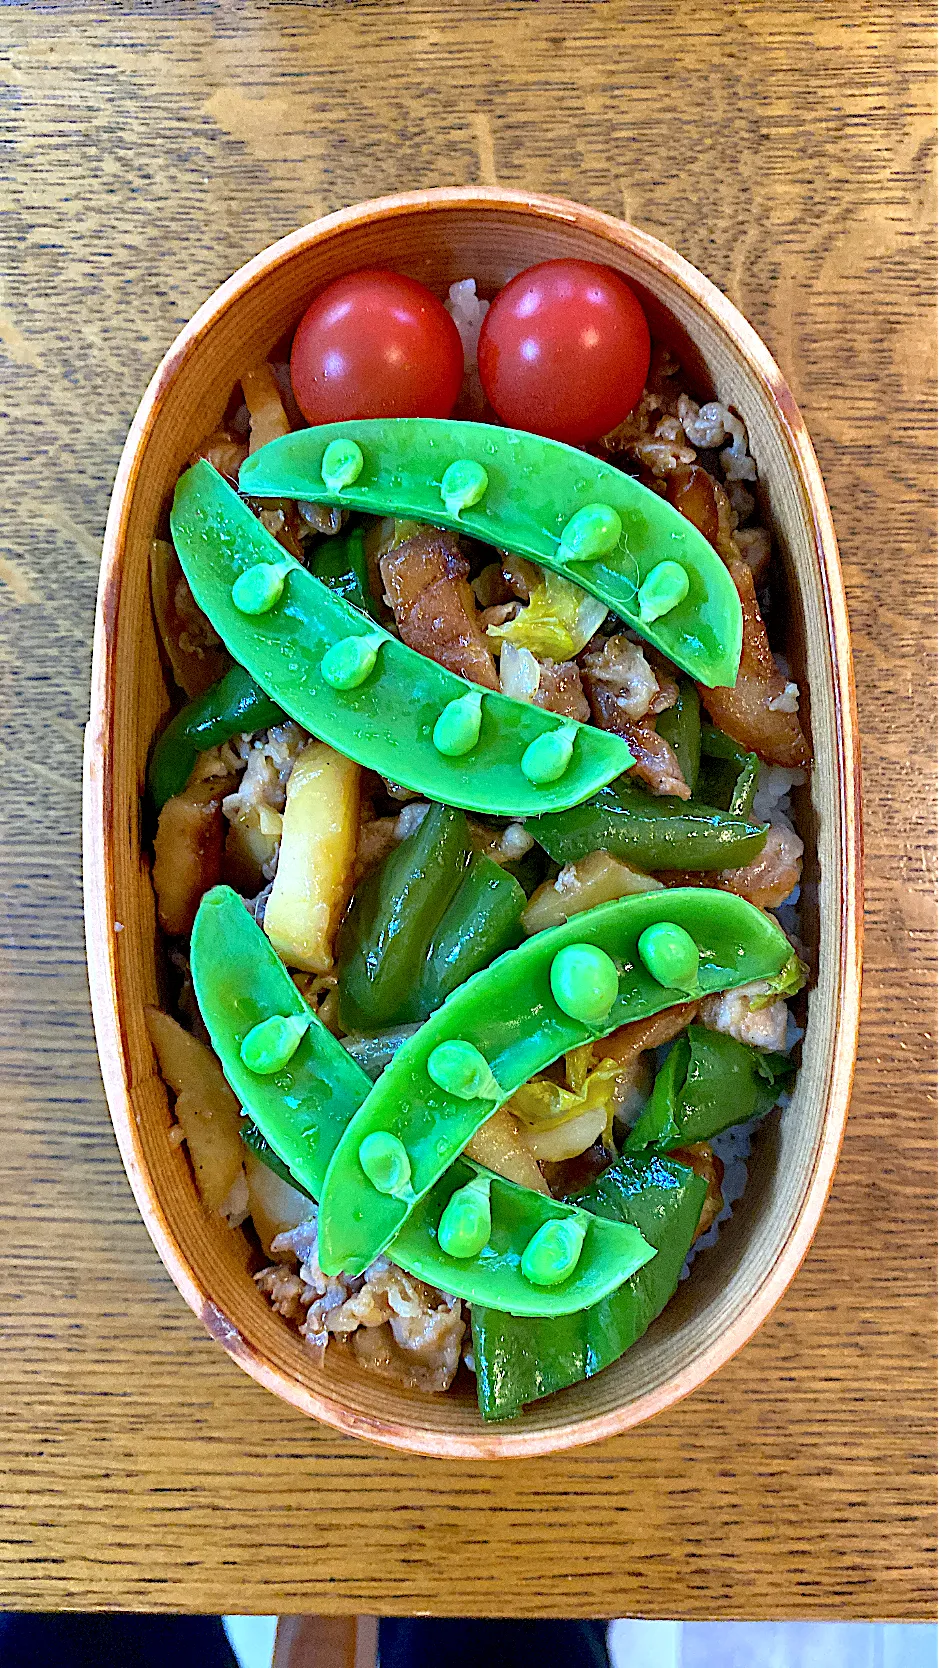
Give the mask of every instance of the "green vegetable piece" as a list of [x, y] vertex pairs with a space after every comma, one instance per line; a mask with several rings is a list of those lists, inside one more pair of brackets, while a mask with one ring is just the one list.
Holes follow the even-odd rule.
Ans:
[[234, 664], [218, 682], [194, 699], [175, 716], [156, 742], [150, 764], [148, 779], [149, 791], [158, 812], [166, 802], [184, 789], [195, 765], [199, 752], [217, 746], [239, 734], [265, 728], [282, 721], [286, 716], [242, 666]]
[[521, 762], [522, 772], [530, 782], [537, 785], [550, 784], [560, 779], [566, 772], [570, 764], [577, 732], [577, 725], [571, 722], [559, 729], [539, 736], [526, 749]]
[[[356, 484], [331, 497], [365, 511], [451, 527], [498, 548], [506, 548], [558, 572], [599, 598], [692, 677], [708, 686], [735, 684], [742, 640], [742, 615], [739, 598], [726, 566], [696, 527], [663, 499], [608, 462], [535, 434], [465, 421], [418, 419], [367, 419], [310, 428], [270, 442], [247, 458], [240, 472], [241, 491], [259, 497], [323, 498], [319, 464], [326, 446], [338, 435], [357, 439], [369, 460]], [[649, 573], [665, 558], [683, 567], [689, 579], [689, 592], [682, 602], [654, 622], [642, 621], [637, 595]], [[439, 494], [441, 459], [478, 462], [487, 472], [488, 489], [478, 506], [450, 513]], [[611, 545], [614, 512], [622, 529]], [[589, 511], [586, 522], [577, 519], [581, 511]]]
[[735, 816], [749, 817], [759, 780], [759, 759], [755, 753], [748, 753], [725, 734], [711, 725], [703, 725], [701, 732], [701, 750], [703, 755], [699, 781], [699, 792], [712, 804]]
[[323, 679], [320, 663], [338, 641], [364, 634], [362, 615], [300, 565], [290, 571], [288, 604], [261, 618], [245, 617], [232, 604], [231, 587], [240, 572], [258, 561], [278, 561], [282, 549], [213, 467], [201, 459], [178, 482], [170, 521], [180, 561], [196, 600], [236, 659], [309, 731], [361, 764], [436, 801], [494, 815], [518, 816], [565, 807], [585, 798], [634, 762], [624, 740], [587, 724], [580, 727], [572, 764], [558, 784], [534, 787], [521, 772], [521, 760], [532, 740], [570, 725], [569, 721], [530, 704], [487, 690], [480, 740], [468, 758], [446, 758], [433, 745], [433, 729], [444, 706], [469, 692], [467, 681], [387, 635], [374, 671], [361, 685], [338, 690]]
[[393, 1024], [425, 1017], [416, 990], [433, 935], [463, 882], [469, 857], [469, 837], [465, 815], [452, 807], [433, 804], [416, 830], [393, 851], [381, 868], [368, 876], [357, 891], [340, 933], [338, 947], [339, 1021], [350, 1032], [372, 1032]]
[[254, 1074], [271, 1075], [282, 1071], [292, 1058], [310, 1025], [308, 1016], [298, 1014], [288, 1015], [276, 1014], [254, 1026], [245, 1037], [240, 1048], [240, 1056], [245, 1066]]
[[[397, 1200], [379, 1199], [362, 1185], [357, 1156], [360, 1141], [374, 1129], [385, 1129], [401, 1138], [410, 1156], [415, 1197], [421, 1200], [502, 1100], [570, 1049], [674, 1004], [677, 995], [652, 979], [638, 956], [638, 938], [647, 927], [663, 919], [684, 926], [702, 947], [698, 982], [703, 995], [774, 975], [788, 959], [791, 946], [776, 921], [733, 893], [690, 887], [637, 894], [577, 915], [560, 927], [541, 932], [466, 981], [398, 1050], [337, 1146], [321, 1199], [319, 1257], [324, 1272], [361, 1272], [400, 1230], [408, 1210]], [[603, 1024], [589, 1026], [563, 1012], [551, 993], [550, 971], [557, 953], [571, 944], [593, 944], [623, 968], [617, 997]], [[442, 1088], [428, 1073], [428, 1059], [440, 1045], [457, 1040], [477, 1049], [500, 1087], [497, 1100], [486, 1093], [469, 1100]]]
[[482, 718], [482, 690], [471, 690], [468, 694], [449, 703], [438, 718], [433, 731], [433, 743], [437, 751], [449, 757], [461, 757], [471, 752], [479, 740]]
[[778, 974], [768, 981], [768, 988], [766, 992], [752, 997], [750, 1001], [750, 1011], [760, 1011], [779, 998], [788, 998], [798, 993], [806, 984], [810, 969], [801, 959], [794, 950], [788, 961]]
[[688, 575], [684, 568], [676, 562], [665, 560], [657, 565], [645, 578], [638, 592], [638, 603], [641, 620], [645, 624], [649, 624], [669, 613], [683, 601], [688, 594], [690, 583]]
[[242, 572], [232, 584], [232, 603], [241, 613], [251, 616], [259, 616], [268, 613], [279, 601], [283, 593], [286, 577], [294, 563], [260, 562]]
[[359, 528], [349, 528], [344, 533], [324, 538], [314, 553], [313, 570], [317, 579], [360, 611], [378, 618], [378, 607], [371, 591], [363, 531]]
[[590, 1026], [604, 1023], [619, 993], [619, 975], [616, 965], [606, 952], [591, 944], [574, 943], [560, 950], [550, 966], [550, 983], [553, 996], [565, 1014]]
[[[679, 682], [679, 694], [676, 704], [659, 715], [656, 721], [657, 732], [673, 749], [684, 779], [694, 795], [698, 788], [701, 746], [700, 699], [693, 683], [682, 678]], [[745, 810], [738, 813], [744, 816]]]
[[427, 1058], [427, 1071], [434, 1084], [459, 1100], [470, 1101], [481, 1099], [502, 1100], [503, 1094], [484, 1055], [473, 1044], [461, 1039], [452, 1039], [438, 1045]]
[[379, 650], [388, 637], [383, 631], [347, 637], [333, 644], [323, 657], [320, 667], [321, 674], [326, 683], [335, 690], [347, 691], [357, 688], [369, 677], [375, 667]]
[[408, 1012], [422, 1019], [433, 1013], [450, 994], [468, 978], [490, 964], [502, 952], [517, 945], [522, 938], [521, 917], [527, 903], [526, 894], [516, 878], [482, 852], [474, 854], [457, 891], [433, 933], [416, 997], [408, 1001]]
[[710, 1139], [733, 1125], [744, 1123], [768, 1111], [791, 1082], [795, 1066], [785, 1055], [764, 1054], [730, 1037], [693, 1025], [674, 1044], [657, 1075], [651, 1098], [628, 1134], [622, 1151], [635, 1154], [651, 1147], [660, 1152]]
[[677, 989], [689, 995], [697, 995], [699, 990], [698, 979], [699, 955], [697, 944], [685, 929], [669, 921], [661, 921], [651, 926], [642, 933], [638, 942], [638, 951], [642, 961], [654, 979], [666, 988]]
[[655, 797], [631, 785], [617, 783], [586, 803], [566, 811], [527, 819], [525, 826], [553, 860], [566, 865], [602, 848], [641, 871], [672, 869], [706, 871], [742, 866], [753, 860], [764, 847], [769, 824], [757, 824], [709, 806], [690, 801]]
[[337, 438], [329, 442], [323, 453], [320, 472], [323, 483], [329, 492], [337, 494], [357, 481], [363, 470], [365, 459], [361, 448], [353, 439]]
[[440, 489], [445, 508], [451, 516], [458, 518], [462, 510], [475, 506], [483, 499], [488, 487], [488, 475], [484, 467], [473, 459], [459, 459], [450, 465], [445, 472]]
[[477, 1256], [489, 1242], [492, 1229], [490, 1198], [492, 1177], [481, 1174], [452, 1194], [440, 1220], [437, 1237], [441, 1250], [447, 1255], [461, 1260]]
[[[248, 1113], [241, 1138], [284, 1180], [314, 1199], [319, 1198], [328, 1155], [371, 1089], [370, 1080], [342, 1046], [307, 1008], [285, 968], [236, 893], [219, 886], [203, 898], [192, 939], [192, 968], [199, 1006], [225, 1073]], [[589, 1220], [585, 1249], [575, 1274], [562, 1286], [548, 1290], [533, 1289], [521, 1274], [521, 1257], [526, 1245], [544, 1221], [578, 1214], [578, 1210], [495, 1176], [460, 1158], [412, 1211], [394, 1245], [394, 1260], [407, 1271], [460, 1297], [529, 1315], [565, 1314], [612, 1291], [654, 1255], [653, 1247], [635, 1230], [616, 1223]], [[491, 1240], [475, 1258], [452, 1259], [440, 1246], [436, 1230], [453, 1191], [484, 1175], [491, 1185]], [[254, 1023], [289, 1009], [309, 1020], [307, 1032], [285, 1071], [275, 1077], [257, 1076], [246, 1069], [240, 1055], [241, 1040]], [[373, 1200], [383, 1200], [366, 1180], [356, 1157], [356, 1172]]]
[[584, 561], [610, 555], [616, 548], [622, 538], [623, 528], [622, 520], [616, 510], [607, 504], [591, 504], [579, 510], [564, 526], [561, 536], [559, 555], [566, 561]]
[[631, 1224], [656, 1251], [656, 1256], [608, 1296], [575, 1313], [544, 1319], [519, 1318], [476, 1303], [472, 1309], [473, 1344], [480, 1410], [487, 1421], [513, 1417], [523, 1405], [592, 1376], [620, 1357], [645, 1331], [673, 1295], [699, 1220], [707, 1184], [689, 1169], [669, 1159], [649, 1156], [640, 1160], [622, 1160], [605, 1172], [576, 1202], [599, 1222]]
[[568, 1278], [575, 1268], [580, 1257], [586, 1233], [586, 1226], [578, 1219], [562, 1221], [554, 1221], [544, 1224], [530, 1240], [523, 1253], [521, 1265], [523, 1274], [535, 1286], [552, 1287], [560, 1284]]
[[411, 1165], [409, 1157], [403, 1144], [395, 1135], [377, 1131], [365, 1136], [359, 1148], [358, 1156], [361, 1169], [374, 1188], [383, 1195], [406, 1198], [410, 1196]]

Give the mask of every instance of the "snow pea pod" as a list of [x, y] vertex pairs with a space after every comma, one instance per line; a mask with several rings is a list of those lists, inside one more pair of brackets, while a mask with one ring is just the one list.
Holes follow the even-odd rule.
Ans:
[[[237, 661], [301, 724], [349, 758], [435, 800], [470, 809], [513, 817], [579, 803], [633, 762], [623, 739], [588, 725], [576, 724], [572, 757], [558, 778], [537, 785], [524, 774], [523, 762], [533, 743], [550, 734], [569, 734], [571, 721], [490, 690], [483, 691], [480, 740], [466, 754], [447, 756], [434, 745], [433, 731], [444, 708], [476, 686], [405, 646], [291, 559], [210, 464], [201, 459], [178, 481], [171, 518], [175, 546], [194, 596]], [[282, 583], [279, 599], [266, 613], [248, 616], [233, 602], [232, 586], [242, 573], [262, 565], [277, 569]], [[365, 637], [376, 652], [362, 657], [361, 678], [327, 680], [322, 662], [342, 644], [353, 647]]]
[[609, 1220], [632, 1224], [656, 1250], [656, 1257], [609, 1296], [584, 1310], [548, 1321], [516, 1318], [475, 1303], [471, 1313], [479, 1408], [486, 1421], [515, 1417], [523, 1405], [590, 1377], [611, 1364], [638, 1340], [673, 1295], [697, 1226], [706, 1191], [705, 1180], [673, 1160], [648, 1155], [641, 1159], [623, 1159], [609, 1169], [577, 1200], [584, 1210]]
[[218, 682], [193, 700], [175, 716], [156, 742], [149, 767], [148, 784], [157, 812], [185, 787], [200, 751], [215, 747], [241, 733], [266, 728], [285, 719], [285, 715], [241, 665], [233, 664]]
[[[447, 526], [495, 546], [510, 549], [560, 573], [598, 597], [678, 665], [707, 686], [735, 684], [743, 638], [740, 602], [726, 566], [700, 532], [671, 505], [611, 464], [569, 446], [530, 433], [470, 422], [422, 418], [361, 420], [313, 427], [273, 440], [247, 458], [240, 471], [240, 490], [251, 495], [311, 499]], [[666, 561], [683, 569], [688, 581], [687, 593], [654, 619], [638, 595], [649, 575]], [[361, 450], [364, 465], [350, 485], [328, 487], [322, 473], [324, 452], [337, 437], [353, 440]], [[486, 479], [481, 495], [461, 508], [443, 486], [447, 468], [456, 462], [478, 465]]]
[[[338, 1144], [324, 1184], [320, 1222], [320, 1261], [324, 1272], [361, 1272], [398, 1232], [414, 1203], [433, 1186], [481, 1124], [518, 1088], [568, 1050], [676, 1003], [679, 996], [653, 978], [638, 956], [638, 939], [649, 925], [669, 920], [690, 932], [699, 949], [699, 989], [705, 995], [779, 972], [790, 956], [791, 946], [775, 920], [734, 894], [695, 887], [636, 894], [579, 914], [563, 925], [537, 934], [464, 983], [399, 1049]], [[619, 991], [604, 1020], [588, 1024], [561, 1008], [553, 993], [551, 975], [557, 956], [573, 945], [590, 945], [610, 956], [620, 971]], [[358, 1154], [364, 1140], [377, 1131], [392, 1133], [409, 1157], [408, 1194], [379, 1194], [363, 1171]]]
[[[311, 1012], [260, 929], [232, 889], [220, 887], [207, 894], [200, 907], [192, 940], [192, 970], [199, 1006], [228, 1081], [245, 1106], [253, 1127], [244, 1129], [248, 1146], [283, 1178], [315, 1200], [320, 1194], [326, 1156], [372, 1087], [369, 1078]], [[460, 1160], [417, 1208], [390, 1249], [400, 1267], [457, 1295], [515, 1313], [543, 1316], [568, 1313], [614, 1289], [656, 1254], [633, 1226], [595, 1223], [585, 1212], [499, 1178], [467, 1160]], [[484, 1242], [468, 1256], [447, 1255], [437, 1235], [441, 1220], [454, 1194], [481, 1176], [489, 1179], [490, 1219]], [[260, 1075], [244, 1066], [241, 1044], [256, 1024], [277, 1014], [306, 1017], [309, 1028], [286, 1067], [274, 1075]], [[550, 1286], [533, 1283], [523, 1272], [523, 1259], [535, 1236], [555, 1221], [578, 1225], [580, 1248], [566, 1280]]]
[[794, 1067], [785, 1055], [760, 1052], [732, 1038], [694, 1025], [676, 1041], [656, 1077], [652, 1095], [624, 1142], [623, 1153], [638, 1153], [650, 1147], [662, 1152], [709, 1139], [726, 1129], [767, 1112], [791, 1079]]
[[665, 870], [708, 871], [743, 866], [757, 856], [766, 842], [768, 826], [696, 801], [654, 796], [630, 784], [616, 782], [585, 803], [567, 810], [527, 819], [525, 826], [552, 859], [561, 863], [574, 862], [600, 848], [643, 871]]

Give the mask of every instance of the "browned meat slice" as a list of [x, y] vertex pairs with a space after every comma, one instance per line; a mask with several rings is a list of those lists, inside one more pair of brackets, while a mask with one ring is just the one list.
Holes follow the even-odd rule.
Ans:
[[584, 692], [579, 669], [573, 661], [556, 663], [550, 660], [539, 661], [540, 669], [539, 685], [534, 696], [534, 705], [582, 722], [588, 722], [590, 718], [590, 708]]
[[674, 1150], [668, 1156], [674, 1160], [689, 1167], [706, 1181], [707, 1189], [695, 1235], [695, 1241], [710, 1228], [723, 1208], [722, 1184], [725, 1166], [707, 1141]]
[[670, 795], [690, 800], [691, 789], [684, 779], [676, 755], [666, 740], [657, 734], [654, 715], [672, 702], [677, 691], [670, 678], [667, 690], [663, 688], [641, 649], [622, 635], [609, 638], [602, 649], [585, 655], [582, 664], [582, 678], [595, 725], [622, 736], [629, 746], [636, 762], [630, 773], [645, 781], [656, 795]]
[[225, 827], [222, 811], [222, 799], [234, 783], [229, 777], [190, 782], [182, 793], [170, 799], [161, 811], [154, 843], [154, 858], [152, 874], [160, 924], [165, 932], [174, 936], [189, 934], [202, 895], [220, 881]]
[[478, 620], [475, 599], [467, 578], [469, 567], [454, 536], [444, 531], [427, 530], [406, 541], [380, 558], [380, 568], [388, 600], [393, 610], [403, 642], [456, 673], [487, 688], [498, 690], [499, 684], [494, 658]]
[[726, 562], [739, 595], [743, 613], [743, 640], [740, 667], [735, 687], [699, 688], [700, 695], [713, 721], [734, 740], [768, 762], [792, 769], [807, 765], [812, 757], [796, 711], [791, 710], [786, 681], [775, 664], [756, 596], [753, 569], [741, 555], [732, 535], [730, 503], [722, 489], [699, 464], [678, 469], [665, 480], [668, 500], [700, 530]]
[[803, 842], [797, 834], [784, 825], [772, 825], [761, 853], [746, 867], [721, 871], [716, 877], [716, 886], [742, 896], [761, 909], [775, 909], [788, 897], [800, 880], [802, 864]]

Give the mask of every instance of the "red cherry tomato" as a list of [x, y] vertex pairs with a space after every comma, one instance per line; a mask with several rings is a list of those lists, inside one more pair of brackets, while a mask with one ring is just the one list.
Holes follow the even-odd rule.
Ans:
[[310, 304], [294, 336], [290, 367], [293, 390], [300, 409], [311, 424], [374, 417], [448, 417], [459, 394], [464, 370], [463, 349], [457, 328], [441, 302], [420, 282], [390, 271], [372, 269], [355, 272], [333, 282]]
[[573, 444], [585, 444], [610, 431], [630, 413], [643, 391], [651, 356], [649, 331], [643, 310], [628, 284], [614, 270], [593, 262], [573, 259], [542, 262], [518, 274], [499, 292], [486, 315], [479, 340], [478, 365], [483, 388], [493, 408], [505, 424]]

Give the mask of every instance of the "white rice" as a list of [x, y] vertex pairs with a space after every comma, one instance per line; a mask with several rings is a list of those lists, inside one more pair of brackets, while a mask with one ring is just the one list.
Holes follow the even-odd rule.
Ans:
[[475, 368], [478, 340], [482, 324], [490, 304], [476, 296], [476, 279], [468, 278], [455, 282], [450, 286], [447, 300], [444, 304], [455, 323], [463, 345], [465, 369], [468, 373]]

